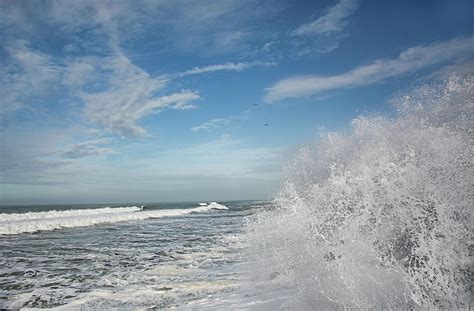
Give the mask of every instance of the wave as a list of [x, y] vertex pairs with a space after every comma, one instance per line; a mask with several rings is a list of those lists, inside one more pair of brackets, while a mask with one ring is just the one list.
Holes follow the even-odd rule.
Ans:
[[144, 210], [143, 206], [118, 207], [114, 208], [108, 207], [92, 209], [85, 209], [75, 210], [35, 212], [4, 214], [0, 214], [0, 235], [9, 235], [67, 228], [90, 226], [100, 224], [112, 223], [125, 221], [142, 220], [153, 218], [180, 216], [198, 212], [204, 212], [216, 209], [227, 209], [227, 207], [214, 202], [206, 206], [184, 209]]
[[228, 207], [224, 205], [220, 204], [216, 202], [211, 202], [206, 206], [210, 209], [223, 210], [228, 210]]
[[204, 202], [200, 202], [202, 203], [198, 203], [200, 207], [211, 209], [226, 210], [228, 209], [228, 207], [224, 205], [222, 205], [216, 202], [210, 202], [208, 203]]
[[380, 309], [467, 309], [470, 302], [469, 277], [472, 273], [472, 261], [471, 222], [474, 203], [473, 188], [473, 169], [474, 79], [472, 75], [453, 76], [443, 82], [420, 86], [393, 101], [398, 115], [392, 118], [380, 116], [362, 116], [354, 119], [350, 133], [323, 133], [316, 144], [302, 148], [285, 170], [286, 181], [275, 203], [278, 208], [258, 213], [248, 226], [245, 238], [250, 243], [251, 269], [253, 275], [267, 286], [296, 289], [296, 300], [304, 306], [317, 306], [321, 309], [361, 308]]

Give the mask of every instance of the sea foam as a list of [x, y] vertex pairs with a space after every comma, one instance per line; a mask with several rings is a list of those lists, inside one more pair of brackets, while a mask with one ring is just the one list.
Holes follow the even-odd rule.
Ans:
[[246, 238], [250, 246], [251, 270], [257, 281], [280, 288], [293, 288], [296, 292], [294, 303], [301, 309], [317, 306], [321, 309], [362, 308], [387, 309], [467, 309], [470, 302], [469, 277], [472, 272], [471, 220], [474, 203], [473, 143], [474, 105], [474, 80], [472, 75], [460, 77], [454, 76], [441, 83], [421, 86], [394, 100], [397, 117], [363, 116], [354, 119], [350, 133], [323, 133], [316, 144], [302, 148], [285, 170], [286, 181], [276, 201], [277, 208], [259, 213], [248, 226]]

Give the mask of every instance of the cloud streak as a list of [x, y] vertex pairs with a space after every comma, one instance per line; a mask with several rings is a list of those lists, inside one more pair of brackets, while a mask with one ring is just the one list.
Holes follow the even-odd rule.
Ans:
[[328, 9], [327, 13], [314, 21], [310, 23], [301, 25], [296, 29], [294, 31], [294, 35], [319, 35], [326, 34], [343, 31], [347, 24], [347, 18], [353, 14], [357, 10], [358, 6], [358, 1], [352, 0], [340, 0], [337, 4]]
[[221, 128], [226, 126], [230, 124], [230, 119], [220, 118], [215, 118], [201, 124], [192, 128], [191, 130], [195, 132], [200, 131], [205, 131], [209, 132], [215, 129]]
[[223, 71], [242, 71], [249, 68], [257, 66], [274, 66], [277, 64], [274, 62], [267, 62], [255, 61], [253, 62], [238, 62], [240, 63], [229, 62], [221, 64], [212, 65], [201, 67], [195, 67], [178, 74], [179, 78], [180, 77], [191, 75], [201, 74], [210, 72]]
[[195, 132], [202, 131], [210, 132], [214, 130], [226, 127], [234, 123], [241, 121], [248, 120], [251, 109], [249, 109], [239, 113], [226, 118], [218, 118], [212, 119], [190, 129]]
[[296, 55], [300, 56], [315, 53], [322, 54], [329, 53], [338, 48], [341, 41], [350, 35], [345, 30], [349, 23], [349, 18], [358, 8], [358, 0], [341, 0], [328, 9], [325, 14], [313, 21], [299, 26], [290, 33], [290, 40], [294, 46]]
[[354, 87], [368, 85], [393, 77], [409, 73], [458, 58], [469, 56], [474, 52], [474, 44], [473, 37], [467, 38], [458, 38], [448, 41], [433, 44], [425, 46], [417, 46], [406, 50], [401, 53], [398, 58], [392, 59], [380, 59], [375, 61], [368, 65], [357, 67], [345, 73], [332, 76], [320, 76], [316, 75], [296, 76], [281, 80], [266, 89], [264, 100], [269, 103], [291, 98], [305, 97], [330, 90]]

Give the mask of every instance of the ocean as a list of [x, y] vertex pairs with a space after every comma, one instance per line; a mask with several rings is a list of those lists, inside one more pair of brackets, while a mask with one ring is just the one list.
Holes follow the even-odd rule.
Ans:
[[223, 303], [222, 299], [236, 291], [242, 269], [238, 268], [242, 261], [238, 236], [242, 232], [244, 223], [254, 210], [269, 204], [256, 201], [216, 202], [169, 203], [138, 205], [81, 205], [25, 206], [1, 207], [0, 226], [0, 308], [113, 309], [196, 308]]

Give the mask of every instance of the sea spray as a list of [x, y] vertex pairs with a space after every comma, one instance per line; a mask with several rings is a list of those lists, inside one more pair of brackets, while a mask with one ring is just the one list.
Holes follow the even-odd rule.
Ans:
[[474, 201], [473, 153], [474, 95], [474, 79], [472, 75], [453, 76], [439, 83], [420, 86], [394, 101], [397, 117], [363, 116], [354, 119], [349, 133], [324, 133], [314, 145], [303, 148], [286, 167], [286, 181], [275, 203], [276, 209], [262, 211], [248, 224], [246, 237], [249, 241], [252, 271], [255, 280], [271, 291], [272, 286], [295, 290], [294, 303], [302, 308], [362, 308], [467, 309], [470, 303], [469, 278], [471, 272], [471, 217]]

